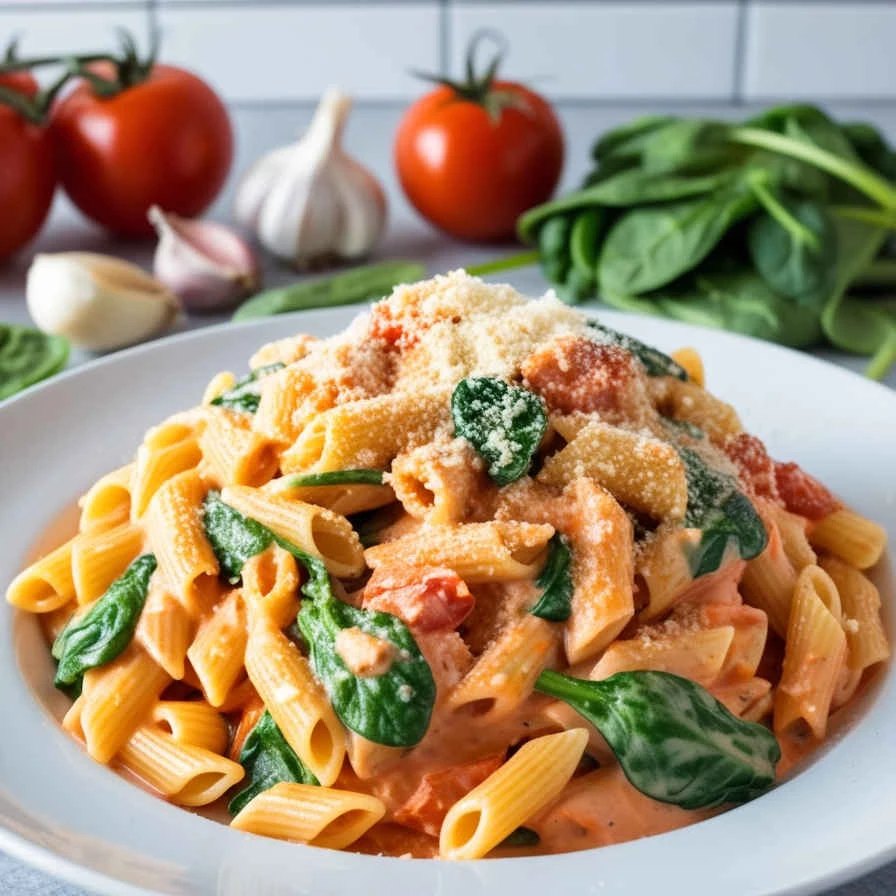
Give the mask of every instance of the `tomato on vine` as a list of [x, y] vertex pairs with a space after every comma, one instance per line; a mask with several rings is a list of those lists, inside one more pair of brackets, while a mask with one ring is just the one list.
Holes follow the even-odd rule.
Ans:
[[549, 103], [540, 95], [517, 82], [495, 78], [504, 53], [501, 46], [483, 74], [475, 72], [475, 53], [482, 39], [491, 33], [481, 32], [473, 38], [467, 53], [465, 81], [423, 76], [441, 85], [411, 105], [400, 123], [394, 149], [396, 166], [402, 187], [414, 207], [434, 225], [456, 237], [472, 241], [496, 241], [512, 238], [518, 215], [551, 197], [560, 176], [564, 155], [564, 141], [561, 127]]

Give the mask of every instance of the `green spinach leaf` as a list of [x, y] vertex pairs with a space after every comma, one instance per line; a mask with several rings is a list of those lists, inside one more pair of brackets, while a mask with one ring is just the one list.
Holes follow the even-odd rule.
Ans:
[[[309, 647], [310, 659], [317, 678], [323, 683], [335, 712], [347, 727], [371, 741], [389, 746], [410, 747], [418, 743], [427, 731], [435, 699], [435, 684], [430, 668], [406, 625], [398, 618], [389, 614], [358, 609], [335, 599], [317, 599], [303, 602], [298, 618], [298, 625]], [[383, 674], [364, 677], [353, 675], [336, 650], [336, 639], [341, 630], [354, 627], [392, 645], [394, 654], [390, 667]]]
[[547, 279], [555, 284], [564, 282], [569, 271], [571, 262], [569, 251], [569, 242], [572, 226], [572, 215], [556, 215], [551, 217], [541, 225], [537, 232], [537, 237], [541, 267]]
[[38, 330], [13, 324], [0, 323], [0, 401], [56, 373], [64, 367], [69, 355], [69, 343], [62, 336], [48, 335]]
[[601, 681], [581, 680], [548, 670], [541, 673], [535, 689], [566, 702], [598, 729], [613, 751], [631, 785], [649, 797], [690, 810], [748, 801], [762, 794], [774, 783], [776, 765], [781, 756], [780, 746], [771, 731], [759, 724], [738, 719], [696, 682], [659, 671], [621, 672]]
[[265, 711], [246, 739], [239, 757], [240, 764], [244, 767], [248, 784], [231, 799], [228, 809], [232, 815], [236, 815], [256, 796], [281, 782], [287, 782], [311, 785], [319, 785], [318, 779], [304, 764], [287, 742], [269, 712]]
[[529, 390], [511, 385], [500, 379], [487, 377], [468, 377], [458, 383], [451, 397], [451, 408], [456, 434], [467, 440], [486, 463], [489, 475], [498, 486], [506, 485], [526, 474], [547, 426], [547, 416], [542, 399]]
[[604, 242], [599, 263], [599, 286], [602, 293], [641, 294], [665, 285], [696, 267], [716, 246], [730, 228], [755, 209], [756, 199], [749, 190], [737, 188], [698, 198], [683, 200], [659, 206], [637, 207], [625, 213], [611, 229]]
[[58, 687], [78, 689], [85, 671], [112, 662], [125, 650], [131, 641], [146, 599], [150, 579], [157, 566], [155, 555], [145, 554], [135, 559], [124, 573], [110, 585], [108, 589], [84, 615], [68, 624], [57, 637], [52, 648], [52, 655], [58, 662], [54, 684]]
[[372, 469], [347, 469], [314, 474], [305, 474], [290, 476], [288, 482], [293, 487], [324, 486], [347, 484], [366, 484], [379, 485], [383, 484], [384, 471]]
[[679, 120], [677, 117], [669, 115], [646, 115], [606, 132], [597, 140], [592, 149], [591, 155], [594, 160], [603, 163], [612, 157], [626, 157], [639, 159], [647, 141], [665, 127]]
[[719, 569], [729, 548], [733, 546], [741, 559], [749, 560], [763, 551], [767, 543], [767, 533], [761, 520], [752, 504], [739, 490], [733, 477], [710, 467], [696, 451], [680, 445], [676, 447], [684, 465], [688, 492], [688, 501], [684, 521], [686, 527], [700, 529], [702, 533], [700, 541], [689, 559], [692, 574], [696, 578]]
[[529, 612], [534, 615], [547, 620], [559, 622], [568, 619], [571, 613], [571, 603], [573, 595], [573, 583], [571, 571], [572, 555], [569, 543], [565, 536], [558, 532], [551, 537], [547, 560], [535, 583], [541, 590], [540, 596]]
[[284, 367], [283, 363], [278, 362], [254, 369], [230, 389], [212, 399], [211, 404], [246, 413], [254, 414], [257, 410], [260, 402], [260, 380]]
[[656, 349], [643, 343], [631, 336], [614, 330], [601, 324], [594, 320], [589, 320], [588, 325], [592, 330], [597, 341], [618, 346], [628, 351], [640, 360], [649, 376], [671, 376], [684, 381], [688, 379], [687, 372], [670, 357]]

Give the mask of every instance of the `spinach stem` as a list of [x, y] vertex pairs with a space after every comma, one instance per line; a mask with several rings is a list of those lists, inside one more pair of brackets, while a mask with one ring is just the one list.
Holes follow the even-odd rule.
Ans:
[[540, 253], [536, 250], [530, 250], [480, 264], [466, 267], [467, 273], [473, 276], [479, 276], [529, 266], [538, 262]]
[[865, 375], [869, 378], [879, 381], [884, 379], [896, 362], [896, 324], [884, 320], [883, 324], [887, 329], [887, 335], [871, 359], [865, 370]]
[[[541, 692], [562, 700], [575, 699], [581, 696], [581, 691], [577, 686], [576, 681], [562, 674], [546, 669], [540, 673], [535, 683], [535, 689]], [[589, 691], [588, 697], [593, 696]]]
[[858, 221], [891, 230], [896, 230], [896, 215], [891, 212], [859, 206], [832, 206], [831, 209], [834, 214], [842, 218]]
[[850, 184], [889, 210], [896, 211], [896, 188], [862, 164], [851, 162], [817, 146], [784, 135], [773, 133], [759, 128], [739, 127], [730, 131], [729, 138], [734, 143], [762, 148], [807, 162]]
[[850, 282], [850, 288], [863, 287], [883, 287], [896, 286], [896, 258], [876, 258], [867, 267]]
[[814, 252], [819, 252], [821, 247], [817, 236], [796, 219], [767, 186], [757, 178], [749, 180], [750, 188], [761, 204], [771, 217], [775, 219], [793, 238], [797, 242], [809, 245]]

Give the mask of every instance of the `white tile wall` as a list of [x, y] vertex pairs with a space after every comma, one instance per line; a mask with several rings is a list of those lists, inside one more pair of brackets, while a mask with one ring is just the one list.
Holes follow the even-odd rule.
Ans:
[[96, 50], [115, 49], [118, 44], [116, 28], [125, 28], [133, 33], [142, 49], [147, 46], [150, 26], [148, 4], [141, 3], [94, 8], [80, 2], [77, 9], [41, 8], [39, 4], [31, 4], [27, 7], [0, 2], [0, 47], [5, 47], [14, 36], [20, 36], [19, 55], [55, 55], [63, 53], [83, 53]]
[[437, 2], [397, 4], [349, 4], [221, 6], [215, 9], [165, 6], [158, 10], [165, 59], [198, 70], [230, 101], [316, 99], [329, 84], [337, 84], [361, 99], [402, 99], [419, 93], [419, 83], [409, 73], [409, 68], [430, 71], [438, 69], [439, 37], [439, 10]]
[[511, 44], [505, 71], [515, 77], [532, 81], [544, 92], [556, 98], [651, 97], [730, 98], [734, 87], [737, 3], [716, 1], [699, 3], [651, 2], [629, 3], [462, 3], [451, 7], [451, 44], [454, 71], [459, 73], [466, 45], [475, 30], [486, 27], [499, 29]]
[[842, 3], [796, 2], [782, 3], [754, 2], [749, 6], [746, 25], [744, 87], [747, 98], [896, 98], [896, 2], [864, 2]]

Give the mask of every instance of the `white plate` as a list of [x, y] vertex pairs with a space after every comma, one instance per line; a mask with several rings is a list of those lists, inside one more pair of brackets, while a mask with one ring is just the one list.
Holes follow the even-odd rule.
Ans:
[[[896, 735], [896, 683], [887, 670], [868, 697], [861, 718], [798, 776], [753, 802], [690, 828], [627, 844], [561, 856], [458, 863], [369, 857], [287, 844], [234, 831], [153, 798], [89, 759], [57, 726], [51, 713], [54, 699], [49, 663], [33, 618], [0, 608], [0, 829], [0, 848], [70, 881], [105, 893], [256, 894], [466, 896], [513, 893], [517, 896], [662, 895], [808, 893], [841, 882], [896, 856], [896, 767], [891, 754]], [[323, 336], [342, 328], [358, 309], [338, 309], [205, 329], [115, 355], [38, 386], [0, 408], [0, 592], [21, 567], [32, 543], [58, 512], [102, 474], [128, 461], [146, 428], [168, 414], [196, 403], [207, 380], [220, 369], [241, 370], [258, 344], [301, 330]], [[807, 356], [739, 336], [607, 312], [602, 320], [668, 350], [686, 343], [698, 347], [706, 362], [711, 389], [735, 404], [747, 428], [764, 439], [775, 456], [795, 459], [896, 536], [896, 478], [892, 475], [896, 430], [896, 393]], [[893, 605], [890, 568], [881, 572], [887, 606]]]

